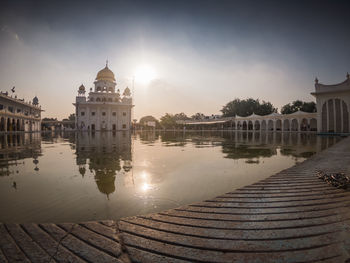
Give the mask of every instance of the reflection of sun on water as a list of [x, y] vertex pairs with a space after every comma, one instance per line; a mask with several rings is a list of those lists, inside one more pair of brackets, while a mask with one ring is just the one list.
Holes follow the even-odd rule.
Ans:
[[144, 183], [141, 187], [142, 191], [146, 192], [147, 191], [150, 189], [151, 189], [151, 187], [148, 183]]

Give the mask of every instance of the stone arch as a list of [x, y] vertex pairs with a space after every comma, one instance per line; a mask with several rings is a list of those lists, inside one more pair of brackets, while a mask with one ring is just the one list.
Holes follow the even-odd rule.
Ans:
[[308, 120], [304, 118], [303, 118], [300, 123], [300, 131], [308, 131], [309, 129]]
[[328, 127], [327, 112], [327, 106], [326, 102], [325, 102], [322, 107], [322, 111], [321, 116], [322, 127], [321, 128], [322, 132], [326, 132], [328, 131]]
[[342, 104], [343, 120], [343, 131], [344, 133], [348, 133], [349, 131], [349, 116], [347, 104], [343, 101], [342, 100]]
[[254, 123], [254, 130], [260, 130], [260, 123], [257, 119]]
[[267, 128], [266, 120], [263, 120], [261, 123], [261, 129], [265, 131]]
[[97, 92], [101, 92], [102, 90], [102, 89], [99, 85], [96, 89]]
[[273, 131], [274, 129], [274, 125], [273, 120], [268, 120], [268, 129], [269, 131]]
[[92, 103], [94, 100], [94, 98], [92, 97], [89, 99]]
[[334, 103], [335, 113], [335, 132], [340, 133], [338, 132], [342, 132], [342, 124], [341, 107], [341, 100], [339, 99], [335, 99]]
[[281, 131], [282, 129], [282, 120], [281, 119], [277, 119], [276, 122], [276, 131]]
[[16, 124], [16, 131], [20, 131], [21, 129], [20, 121], [21, 120], [17, 119]]
[[311, 119], [310, 120], [310, 131], [317, 131], [317, 119], [313, 118]]
[[298, 131], [298, 125], [299, 127], [298, 123], [298, 120], [296, 119], [292, 119], [291, 124], [291, 130], [294, 131]]
[[289, 119], [285, 119], [283, 122], [283, 127], [284, 131], [290, 131], [290, 123]]
[[12, 127], [12, 131], [16, 131], [16, 123], [15, 119], [12, 119], [12, 125], [11, 123]]
[[5, 128], [5, 118], [3, 117], [1, 117], [0, 124], [0, 131], [6, 131]]
[[253, 130], [254, 128], [253, 123], [250, 119], [248, 122], [248, 130]]
[[102, 99], [102, 102], [106, 102], [106, 98], [104, 96]]
[[7, 118], [7, 131], [12, 131], [12, 123], [10, 118]]
[[100, 98], [96, 98], [96, 102], [100, 102], [102, 100]]
[[246, 121], [243, 121], [242, 128], [242, 130], [247, 130], [247, 126], [248, 126]]

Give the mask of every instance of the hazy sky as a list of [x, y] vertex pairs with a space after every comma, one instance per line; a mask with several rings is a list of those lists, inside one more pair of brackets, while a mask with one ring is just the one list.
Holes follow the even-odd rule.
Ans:
[[146, 84], [136, 78], [135, 87], [135, 118], [147, 115], [160, 116], [167, 112], [184, 112], [189, 115], [199, 112], [207, 114], [218, 114], [223, 105], [235, 98], [258, 98], [272, 102], [277, 108], [296, 99], [313, 100], [314, 78], [318, 77], [321, 83], [337, 83], [345, 80], [346, 72], [350, 70], [350, 1], [178, 1], [19, 1], [13, 0], [0, 2], [0, 90], [5, 91], [16, 85], [17, 96], [28, 100], [37, 95], [44, 111], [43, 116], [63, 118], [74, 112], [73, 103], [79, 86], [83, 83], [87, 88], [91, 87], [98, 71], [103, 68], [108, 58], [110, 69], [115, 73], [119, 88], [131, 87], [131, 79], [139, 67], [146, 66], [154, 75], [154, 79]]

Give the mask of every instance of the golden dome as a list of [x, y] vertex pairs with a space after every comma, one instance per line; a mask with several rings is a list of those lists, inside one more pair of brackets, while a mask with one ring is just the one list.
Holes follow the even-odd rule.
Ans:
[[107, 65], [106, 66], [106, 67], [99, 71], [97, 74], [96, 80], [103, 80], [108, 81], [115, 82], [115, 77], [113, 72], [109, 69]]

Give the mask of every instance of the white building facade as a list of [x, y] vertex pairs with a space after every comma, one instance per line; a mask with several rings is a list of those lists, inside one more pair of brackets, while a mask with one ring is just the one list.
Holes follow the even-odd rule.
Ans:
[[317, 114], [318, 132], [323, 133], [349, 133], [350, 129], [349, 125], [350, 121], [349, 106], [350, 108], [350, 77], [347, 73], [346, 80], [338, 84], [328, 85], [323, 84], [319, 83], [317, 77], [315, 80], [315, 92], [310, 93], [316, 97], [317, 110]]
[[76, 129], [83, 131], [107, 131], [128, 130], [131, 128], [132, 100], [130, 89], [126, 87], [121, 96], [119, 89], [115, 90], [117, 85], [114, 74], [108, 67], [106, 63], [106, 67], [98, 72], [97, 76], [94, 83], [94, 89], [90, 89], [87, 98], [85, 94], [86, 92], [84, 85], [81, 85], [78, 90], [78, 95], [74, 104], [76, 108]]
[[0, 132], [37, 132], [41, 131], [41, 108], [39, 105], [39, 101], [37, 97], [33, 98], [32, 102], [27, 102], [23, 99], [19, 99], [16, 97], [9, 96], [8, 93], [0, 92]]

